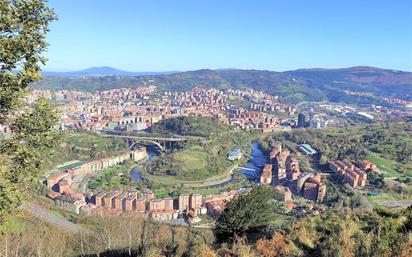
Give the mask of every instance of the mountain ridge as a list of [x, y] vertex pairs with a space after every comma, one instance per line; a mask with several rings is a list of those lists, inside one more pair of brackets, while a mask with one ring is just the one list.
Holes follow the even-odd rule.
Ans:
[[324, 68], [320, 67], [308, 68], [302, 68], [282, 71], [278, 71], [266, 69], [258, 69], [224, 68], [220, 68], [214, 69], [206, 68], [184, 71], [173, 70], [169, 71], [127, 71], [109, 66], [94, 66], [87, 68], [79, 70], [71, 71], [43, 71], [42, 74], [46, 76], [49, 74], [63, 75], [73, 73], [73, 74], [80, 73], [91, 74], [112, 75], [116, 76], [116, 73], [121, 73], [130, 74], [133, 76], [148, 75], [152, 74], [157, 75], [175, 73], [191, 72], [206, 71], [260, 71], [280, 73], [285, 73], [299, 71], [325, 71], [354, 70], [361, 70], [365, 71], [372, 70], [389, 71], [405, 73], [412, 73], [412, 71], [408, 71], [368, 66], [358, 65], [360, 66], [355, 66], [339, 68]]
[[177, 71], [152, 72], [138, 72], [126, 71], [115, 68], [108, 66], [96, 66], [85, 69], [74, 71], [59, 72], [53, 71], [45, 71], [41, 73], [45, 76], [56, 77], [76, 77], [99, 76], [124, 76], [128, 77], [146, 75], [152, 75], [169, 74], [179, 72]]
[[[322, 101], [327, 100], [331, 101], [360, 102], [369, 102], [379, 104], [373, 96], [390, 96], [408, 100], [412, 100], [412, 72], [392, 70], [365, 66], [356, 66], [347, 68], [333, 69], [303, 69], [280, 72], [260, 70], [224, 69], [213, 70], [209, 69], [162, 74], [155, 74], [132, 76], [118, 76], [112, 75], [76, 77], [61, 77], [45, 76], [43, 80], [33, 84], [33, 88], [53, 89], [51, 90], [70, 89], [92, 92], [118, 88], [154, 85], [165, 91], [185, 91], [197, 87], [210, 87], [220, 89], [226, 89], [251, 88], [264, 91], [270, 94], [282, 96], [288, 102], [311, 101]], [[358, 92], [370, 92], [372, 96], [357, 97], [345, 95], [346, 90]]]

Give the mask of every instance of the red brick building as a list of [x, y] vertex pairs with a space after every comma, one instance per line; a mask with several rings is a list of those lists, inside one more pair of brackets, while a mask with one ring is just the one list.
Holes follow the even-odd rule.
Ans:
[[[343, 160], [345, 161], [333, 161], [329, 163], [329, 166], [331, 170], [338, 174], [342, 177], [344, 182], [349, 184], [350, 186], [354, 188], [359, 187], [365, 187], [367, 179], [367, 173], [363, 170], [357, 167], [351, 162], [347, 160]], [[370, 167], [367, 162], [362, 162], [362, 166], [365, 167]]]

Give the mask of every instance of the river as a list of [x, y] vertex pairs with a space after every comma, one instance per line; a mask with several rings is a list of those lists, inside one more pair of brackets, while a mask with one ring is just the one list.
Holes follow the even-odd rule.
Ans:
[[[259, 182], [261, 171], [263, 167], [268, 161], [268, 159], [262, 151], [258, 143], [253, 141], [252, 146], [252, 153], [247, 157], [249, 157], [249, 161], [242, 167], [238, 168], [236, 168], [241, 174], [245, 175], [248, 180], [252, 182]], [[234, 179], [234, 175], [232, 174], [230, 179], [226, 181], [210, 186], [211, 185], [203, 187], [206, 188], [215, 188], [224, 186], [228, 184], [233, 183]]]
[[[252, 152], [249, 157], [250, 157], [248, 163], [243, 166], [239, 168], [239, 172], [244, 175], [245, 175], [248, 180], [253, 182], [257, 182], [264, 164], [268, 162], [268, 159], [262, 151], [259, 146], [258, 142], [252, 142]], [[141, 173], [139, 165], [136, 165], [129, 174], [133, 179], [138, 181], [142, 179]], [[148, 157], [147, 161], [151, 159], [155, 156], [159, 156], [159, 152], [153, 149], [147, 148]], [[232, 179], [212, 186], [204, 186], [207, 188], [216, 187], [220, 187], [233, 182], [233, 175]]]
[[268, 158], [262, 151], [257, 142], [253, 142], [252, 145], [252, 152], [249, 159], [248, 163], [242, 167], [239, 168], [240, 173], [246, 176], [246, 178], [250, 181], [256, 182], [258, 177], [259, 177], [264, 164], [268, 162]]
[[[138, 163], [132, 170], [131, 169], [130, 175], [133, 179], [138, 181], [142, 179], [140, 168]], [[152, 149], [149, 147], [147, 147], [147, 152], [148, 158], [144, 161], [142, 162], [145, 162], [152, 159], [154, 157], [160, 155], [160, 153], [156, 150]]]

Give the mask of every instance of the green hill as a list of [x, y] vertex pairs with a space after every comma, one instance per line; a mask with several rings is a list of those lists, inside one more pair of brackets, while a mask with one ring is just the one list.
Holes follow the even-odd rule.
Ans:
[[156, 134], [175, 134], [183, 136], [192, 136], [207, 137], [212, 134], [222, 133], [220, 132], [228, 131], [228, 126], [221, 123], [218, 119], [212, 118], [191, 116], [187, 117], [183, 116], [174, 118], [161, 120], [157, 123], [153, 124], [152, 128], [152, 132]]
[[[282, 72], [255, 70], [238, 70], [234, 69], [226, 70], [199, 70], [169, 74], [149, 75], [131, 77], [109, 76], [70, 78], [64, 77], [46, 77], [41, 81], [31, 85], [35, 88], [39, 88], [56, 90], [61, 89], [69, 89], [93, 92], [97, 90], [104, 90], [125, 87], [133, 87], [147, 85], [154, 85], [164, 90], [175, 91], [184, 91], [196, 87], [211, 87], [219, 89], [238, 88], [252, 88], [265, 91], [270, 94], [283, 96], [289, 102], [330, 100], [329, 101], [353, 103], [380, 103], [374, 96], [392, 96], [412, 100], [412, 73], [408, 72], [389, 70], [370, 67], [355, 67], [342, 69], [306, 69]], [[344, 94], [344, 90], [372, 93], [367, 96], [348, 96]]]

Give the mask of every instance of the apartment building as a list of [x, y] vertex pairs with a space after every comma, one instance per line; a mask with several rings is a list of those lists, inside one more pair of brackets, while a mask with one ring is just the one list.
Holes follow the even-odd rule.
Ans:
[[261, 175], [260, 178], [260, 183], [265, 184], [271, 184], [272, 182], [272, 164], [265, 164]]
[[[337, 161], [333, 161], [329, 162], [329, 167], [330, 169], [341, 177], [344, 183], [348, 183], [351, 187], [355, 188], [360, 187], [365, 187], [367, 179], [367, 174], [364, 170], [360, 168], [355, 166], [353, 162], [346, 160], [341, 161], [339, 160], [335, 160]], [[368, 165], [368, 163], [366, 162], [362, 162], [362, 167], [370, 167], [373, 165]]]

